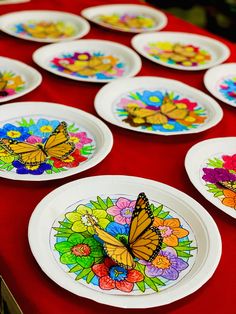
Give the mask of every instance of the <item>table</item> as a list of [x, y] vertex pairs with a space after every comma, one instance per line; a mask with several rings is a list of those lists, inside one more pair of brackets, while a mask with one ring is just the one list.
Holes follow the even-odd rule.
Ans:
[[[235, 108], [221, 103], [224, 114], [224, 118], [218, 125], [202, 133], [171, 137], [164, 137], [129, 131], [109, 124], [114, 137], [114, 145], [110, 154], [97, 166], [82, 173], [60, 180], [41, 182], [26, 182], [14, 181], [1, 178], [0, 183], [1, 196], [0, 227], [1, 240], [0, 257], [0, 271], [22, 309], [25, 314], [70, 313], [100, 314], [113, 312], [114, 314], [125, 313], [133, 314], [145, 313], [145, 310], [127, 310], [106, 306], [74, 295], [60, 287], [48, 278], [39, 267], [32, 255], [28, 244], [27, 231], [30, 216], [38, 202], [52, 190], [67, 182], [84, 177], [109, 174], [121, 174], [135, 176], [139, 176], [168, 184], [188, 194], [202, 204], [212, 216], [217, 224], [222, 237], [223, 251], [220, 263], [212, 278], [200, 289], [195, 293], [176, 302], [159, 308], [149, 309], [153, 313], [222, 313], [235, 313], [235, 285], [236, 275], [235, 268], [236, 253], [235, 246], [236, 240], [235, 221], [206, 200], [195, 188], [191, 183], [184, 168], [184, 157], [192, 145], [205, 139], [224, 136], [236, 136], [235, 121], [236, 115]], [[12, 102], [21, 101], [44, 101], [60, 103], [81, 109], [96, 115], [93, 103], [94, 97], [102, 85], [94, 83], [78, 82], [60, 77], [45, 71], [36, 66], [32, 60], [32, 53], [43, 44], [19, 39], [0, 32], [0, 55], [20, 60], [34, 67], [40, 71], [43, 77], [43, 82], [36, 90]], [[52, 1], [42, 0], [33, 0], [27, 3], [0, 6], [1, 14], [20, 10], [41, 9], [51, 9], [65, 11], [78, 14], [84, 7], [108, 3], [105, 0], [96, 0], [92, 1], [82, 0], [56, 0]], [[181, 81], [206, 92], [203, 82], [204, 71], [189, 72], [170, 69], [142, 58], [143, 65], [139, 75], [152, 75], [180, 80]], [[236, 53], [234, 44], [175, 17], [167, 13], [169, 19], [165, 31], [184, 31], [206, 35], [220, 40], [230, 48], [231, 55], [227, 62], [236, 62]], [[95, 25], [91, 25], [91, 30], [85, 38], [91, 38], [111, 40], [130, 46], [132, 34], [109, 30]], [[145, 150], [141, 153], [138, 149], [141, 143], [145, 143]], [[109, 3], [127, 3], [123, 0], [112, 0]], [[137, 147], [137, 150], [130, 150], [131, 145]], [[132, 0], [128, 3], [141, 3], [138, 1]], [[174, 147], [176, 154], [171, 153]]]

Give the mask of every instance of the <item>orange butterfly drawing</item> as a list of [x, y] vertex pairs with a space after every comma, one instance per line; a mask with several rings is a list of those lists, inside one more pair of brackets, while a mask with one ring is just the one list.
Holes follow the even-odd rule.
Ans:
[[117, 239], [101, 228], [99, 226], [96, 222], [92, 215], [88, 215], [90, 223], [93, 227], [95, 232], [100, 239], [104, 242], [104, 248], [108, 256], [117, 263], [127, 268], [135, 268], [135, 258], [136, 258], [148, 261], [152, 261], [156, 257], [159, 252], [161, 248], [163, 239], [160, 232], [158, 228], [153, 226], [154, 217], [147, 198], [145, 193], [140, 193], [138, 196], [133, 213], [131, 219], [130, 226], [127, 243], [121, 240], [121, 241]]
[[74, 143], [69, 141], [70, 138], [67, 131], [67, 124], [63, 120], [56, 128], [48, 138], [45, 143], [38, 143], [34, 144], [3, 138], [0, 141], [0, 146], [2, 147], [11, 154], [17, 156], [19, 161], [27, 166], [38, 166], [45, 161], [51, 157], [54, 157], [59, 159], [63, 159], [70, 155], [74, 151], [75, 147]]

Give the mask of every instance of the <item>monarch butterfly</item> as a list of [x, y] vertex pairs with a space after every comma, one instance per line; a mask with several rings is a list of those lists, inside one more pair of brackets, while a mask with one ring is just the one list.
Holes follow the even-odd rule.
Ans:
[[224, 187], [234, 192], [236, 192], [236, 181], [219, 181], [218, 183]]
[[178, 119], [182, 120], [182, 119], [186, 118], [189, 112], [187, 108], [182, 108], [177, 104], [175, 104], [168, 94], [169, 93], [167, 93], [164, 98], [160, 107], [160, 110], [157, 111], [157, 110], [142, 108], [135, 104], [128, 105], [126, 109], [129, 115], [127, 119], [124, 120], [129, 123], [133, 126], [143, 125], [158, 124], [163, 124], [161, 125], [168, 123], [168, 118], [178, 120]]
[[135, 208], [132, 214], [129, 233], [128, 236], [128, 242], [126, 243], [117, 239], [99, 227], [98, 225], [91, 215], [89, 215], [89, 220], [93, 227], [95, 232], [100, 239], [104, 241], [104, 248], [108, 256], [116, 262], [121, 265], [127, 268], [131, 268], [135, 267], [135, 263], [134, 259], [136, 258], [148, 261], [152, 261], [156, 257], [159, 252], [161, 248], [163, 239], [160, 232], [158, 228], [152, 226], [154, 219], [154, 217], [150, 208], [148, 200], [145, 193], [139, 193], [135, 206]]
[[48, 138], [44, 144], [40, 143], [33, 144], [25, 142], [22, 142], [5, 138], [0, 139], [0, 145], [11, 154], [18, 155], [19, 161], [27, 166], [38, 166], [42, 163], [45, 162], [48, 157], [54, 157], [60, 159], [64, 159], [74, 151], [75, 147], [74, 143], [69, 142], [69, 136], [66, 129], [67, 125], [66, 122], [61, 122], [52, 133]]

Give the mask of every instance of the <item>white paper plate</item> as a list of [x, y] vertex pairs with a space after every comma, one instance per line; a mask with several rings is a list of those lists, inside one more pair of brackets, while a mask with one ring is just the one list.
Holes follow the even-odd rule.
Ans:
[[[142, 55], [152, 61], [168, 67], [183, 70], [203, 70], [223, 62], [230, 56], [230, 51], [228, 47], [219, 41], [205, 36], [190, 33], [172, 32], [159, 32], [157, 33], [151, 33], [141, 34], [134, 36], [131, 42], [133, 47]], [[177, 44], [183, 45], [180, 48], [175, 46]], [[173, 55], [173, 49], [177, 49], [174, 56]], [[190, 57], [189, 53], [195, 54], [191, 57]], [[185, 58], [184, 60], [183, 54], [185, 54]], [[160, 59], [160, 52], [162, 56]]]
[[236, 107], [236, 63], [227, 63], [225, 64], [219, 65], [210, 69], [205, 73], [204, 78], [204, 83], [206, 87], [212, 95], [213, 95], [220, 100], [234, 107]]
[[27, 2], [31, 1], [29, 0], [1, 0], [0, 3], [0, 5], [9, 4], [15, 4]]
[[141, 59], [133, 50], [121, 44], [110, 41], [91, 39], [93, 40], [86, 40], [72, 41], [70, 42], [53, 44], [42, 47], [36, 50], [33, 55], [33, 60], [41, 67], [55, 74], [68, 78], [81, 81], [98, 82], [104, 83], [120, 77], [130, 77], [135, 75], [141, 70]]
[[[1, 16], [0, 21], [0, 29], [4, 32], [10, 35], [20, 38], [33, 41], [39, 42], [43, 42], [47, 43], [60, 41], [71, 40], [85, 36], [89, 32], [90, 28], [89, 24], [86, 20], [79, 16], [74, 14], [59, 11], [47, 10], [27, 10], [23, 11], [19, 11], [6, 14]], [[44, 25], [37, 25], [43, 21]], [[52, 22], [54, 25], [47, 25]], [[55, 28], [52, 30], [52, 26]]]
[[[104, 123], [94, 116], [81, 110], [67, 106], [59, 104], [44, 102], [21, 102], [8, 105], [4, 105], [0, 107], [0, 138], [6, 138], [16, 140], [19, 142], [27, 142], [36, 145], [39, 143], [45, 143], [45, 140], [50, 137], [53, 131], [61, 121], [67, 122], [67, 132], [70, 137], [70, 141], [74, 140], [76, 146], [76, 150], [70, 153], [67, 160], [58, 160], [53, 153], [42, 163], [38, 169], [29, 169], [34, 171], [28, 171], [24, 165], [15, 159], [12, 153], [5, 155], [0, 149], [0, 176], [5, 178], [17, 180], [38, 181], [57, 179], [63, 178], [86, 170], [96, 165], [104, 159], [111, 150], [113, 142], [113, 138], [111, 132]], [[86, 157], [82, 161], [79, 155]], [[46, 165], [51, 164], [51, 169]], [[46, 170], [50, 170], [48, 174]], [[69, 162], [75, 162], [74, 164]]]
[[[214, 272], [219, 262], [221, 254], [221, 238], [215, 222], [203, 207], [193, 199], [184, 193], [167, 185], [154, 181], [137, 177], [121, 176], [99, 176], [85, 178], [63, 185], [47, 195], [36, 207], [30, 219], [28, 233], [29, 241], [32, 252], [36, 260], [44, 272], [55, 282], [65, 289], [70, 291], [77, 295], [94, 300], [94, 301], [118, 307], [129, 308], [145, 308], [159, 306], [173, 302], [182, 298], [194, 292], [207, 282]], [[54, 248], [56, 231], [52, 228], [65, 218], [65, 214], [75, 210], [76, 206], [92, 201], [96, 201], [98, 195], [103, 199], [109, 196], [113, 199], [121, 197], [136, 200], [137, 196], [141, 191], [145, 192], [150, 202], [157, 206], [164, 203], [163, 211], [170, 210], [170, 215], [178, 218], [181, 223], [181, 228], [188, 228], [189, 232], [188, 239], [193, 242], [190, 244], [196, 247], [191, 252], [192, 256], [188, 258], [189, 267], [179, 273], [179, 277], [176, 282], [165, 286], [158, 292], [134, 292], [130, 293], [119, 291], [103, 290], [97, 286], [96, 290], [91, 283], [87, 284], [82, 280], [75, 280], [76, 274], [68, 271], [59, 261], [59, 254]]]
[[[236, 193], [226, 189], [225, 190], [229, 193], [225, 196], [222, 192], [224, 187], [219, 185], [218, 186], [212, 181], [216, 181], [218, 177], [222, 175], [222, 179], [229, 177], [227, 173], [229, 169], [233, 171], [233, 162], [229, 163], [230, 159], [231, 161], [234, 154], [235, 156], [234, 160], [236, 160], [236, 137], [223, 137], [221, 138], [215, 138], [203, 141], [191, 147], [186, 156], [185, 161], [185, 167], [189, 177], [191, 181], [198, 191], [209, 201], [217, 207], [232, 217], [236, 218], [236, 209], [225, 205], [222, 201], [224, 198], [228, 197], [230, 202], [230, 195], [232, 199], [234, 193], [236, 198]], [[222, 168], [221, 172], [217, 176], [215, 168]], [[204, 181], [203, 177], [206, 171], [209, 171], [206, 176]], [[206, 168], [210, 170], [203, 171], [203, 168]], [[224, 161], [223, 156], [229, 156], [225, 157], [226, 161]], [[211, 176], [211, 179], [208, 178]]]
[[161, 29], [165, 27], [167, 23], [167, 18], [165, 14], [160, 11], [150, 7], [142, 5], [128, 4], [116, 4], [114, 5], [103, 5], [91, 7], [85, 9], [81, 11], [81, 15], [90, 21], [96, 23], [100, 25], [108, 28], [126, 32], [136, 33], [150, 31], [156, 31]]
[[0, 57], [0, 72], [3, 76], [0, 82], [1, 87], [0, 88], [0, 103], [5, 102], [17, 98], [26, 94], [30, 92], [40, 85], [42, 80], [42, 76], [38, 71], [24, 63], [17, 60], [4, 57]]
[[[221, 108], [215, 100], [204, 93], [196, 89], [178, 81], [169, 79], [154, 77], [136, 77], [134, 78], [121, 79], [106, 85], [100, 89], [95, 98], [95, 108], [97, 112], [102, 118], [111, 123], [121, 127], [136, 131], [155, 134], [167, 135], [190, 134], [204, 131], [219, 123], [223, 116], [223, 112]], [[123, 121], [130, 117], [126, 109], [128, 105], [135, 106], [146, 109], [158, 108], [153, 113], [159, 112], [164, 102], [164, 97], [167, 92], [174, 99], [174, 106], [170, 111], [174, 108], [180, 107], [181, 108], [186, 107], [188, 111], [187, 116], [181, 120], [173, 119], [169, 118], [168, 110], [164, 110], [168, 113], [164, 115], [165, 120], [158, 124], [153, 122], [146, 124], [149, 118], [145, 118], [142, 124], [133, 125], [133, 117], [130, 122]]]

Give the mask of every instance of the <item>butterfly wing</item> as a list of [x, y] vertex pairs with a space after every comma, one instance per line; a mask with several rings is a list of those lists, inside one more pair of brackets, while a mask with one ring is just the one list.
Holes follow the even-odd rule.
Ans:
[[183, 119], [188, 115], [188, 111], [187, 108], [177, 108], [176, 104], [170, 98], [167, 93], [167, 95], [164, 98], [163, 103], [161, 106], [161, 112], [168, 117], [172, 119]]
[[149, 205], [149, 201], [144, 193], [140, 193], [137, 199], [131, 220], [130, 227], [128, 242], [130, 250], [134, 256], [140, 259], [143, 259], [147, 261], [152, 261], [161, 249], [162, 242], [162, 238], [160, 232], [158, 228], [152, 226], [154, 219], [151, 209]]
[[74, 143], [70, 142], [69, 141], [69, 135], [67, 131], [67, 126], [66, 122], [62, 121], [56, 128], [52, 133], [47, 140], [44, 145], [44, 149], [48, 156], [53, 157], [60, 159], [64, 159], [68, 156], [74, 151], [75, 147]]
[[219, 181], [219, 184], [228, 189], [234, 192], [236, 192], [236, 181]]
[[24, 164], [30, 166], [35, 166], [40, 164], [45, 161], [47, 156], [43, 150], [39, 145], [27, 143], [28, 142], [22, 142], [4, 138], [0, 140], [0, 146], [1, 146], [5, 149], [11, 154], [16, 155], [18, 155], [20, 161]]
[[132, 256], [125, 245], [120, 241], [99, 227], [92, 217], [90, 215], [89, 220], [90, 222], [93, 227], [95, 232], [99, 238], [103, 241], [104, 241], [104, 248], [107, 254], [112, 260], [121, 265], [125, 267], [134, 267], [135, 265], [134, 261]]

